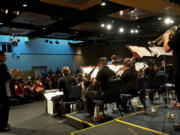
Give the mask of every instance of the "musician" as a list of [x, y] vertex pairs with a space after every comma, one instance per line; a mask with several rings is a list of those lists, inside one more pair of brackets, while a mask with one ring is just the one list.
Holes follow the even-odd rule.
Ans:
[[123, 72], [121, 76], [121, 93], [129, 93], [133, 95], [136, 94], [136, 90], [135, 92], [136, 86], [136, 81], [138, 76], [138, 72], [135, 70], [135, 66], [134, 63], [131, 58], [126, 58], [125, 60], [124, 58], [123, 65]]
[[[59, 101], [63, 99], [63, 101], [67, 101], [72, 100], [68, 98], [70, 93], [70, 86], [74, 84], [76, 84], [79, 82], [75, 79], [76, 78], [70, 75], [70, 70], [68, 66], [64, 66], [62, 69], [63, 78], [62, 76], [59, 82], [59, 89], [61, 92], [62, 90], [64, 95], [62, 96], [63, 95], [53, 97], [52, 99], [54, 104], [54, 109], [56, 113], [55, 112], [55, 116], [58, 115], [56, 116], [62, 117], [63, 111], [62, 113], [63, 106], [60, 106]], [[65, 109], [66, 113], [70, 113], [70, 105], [66, 105], [66, 108]]]
[[[163, 36], [164, 43], [163, 46], [165, 51], [168, 52], [172, 50], [173, 50], [173, 58], [174, 62], [173, 63], [173, 67], [174, 73], [173, 73], [175, 81], [175, 90], [177, 95], [177, 99], [178, 101], [174, 103], [174, 106], [180, 108], [180, 82], [179, 84], [180, 76], [180, 61], [179, 63], [180, 55], [180, 46], [179, 48], [180, 42], [180, 30], [178, 29], [175, 35], [174, 32], [175, 31], [170, 30], [166, 32]], [[171, 39], [169, 38], [172, 37]]]
[[111, 77], [115, 76], [115, 72], [108, 68], [110, 67], [107, 66], [108, 62], [108, 61], [106, 57], [101, 57], [99, 60], [99, 66], [100, 70], [98, 72], [96, 77], [93, 81], [93, 85], [94, 87], [99, 86], [100, 86], [101, 89], [100, 89], [96, 91], [90, 91], [86, 92], [85, 96], [86, 98], [87, 106], [87, 110], [89, 114], [89, 116], [93, 117], [94, 113], [94, 104], [92, 102], [93, 99], [101, 99], [103, 97], [102, 94], [102, 93], [105, 88], [104, 88], [106, 84]]

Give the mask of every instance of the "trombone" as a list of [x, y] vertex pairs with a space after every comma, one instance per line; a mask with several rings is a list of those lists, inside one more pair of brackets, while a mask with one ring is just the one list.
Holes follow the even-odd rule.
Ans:
[[[161, 46], [163, 43], [164, 42], [163, 37], [164, 34], [162, 34], [162, 35], [155, 39], [156, 40], [150, 41], [147, 43], [151, 46]], [[167, 31], [171, 30], [174, 31], [175, 34], [176, 32], [180, 27], [180, 25], [177, 26], [174, 26], [170, 29]]]

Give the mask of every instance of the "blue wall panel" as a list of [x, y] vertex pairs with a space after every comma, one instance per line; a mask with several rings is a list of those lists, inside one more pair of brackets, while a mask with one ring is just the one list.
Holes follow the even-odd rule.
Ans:
[[[38, 38], [33, 39], [35, 40], [30, 40], [29, 41], [27, 37], [17, 37], [14, 39], [20, 39], [20, 42], [18, 42], [18, 46], [13, 48], [13, 52], [11, 53], [7, 53], [7, 57], [8, 59], [6, 63], [7, 63], [9, 69], [16, 68], [14, 67], [18, 68], [23, 71], [26, 70], [31, 70], [32, 66], [47, 66], [49, 70], [50, 68], [54, 71], [58, 68], [56, 67], [61, 67], [64, 65], [72, 66], [73, 70], [76, 65], [81, 65], [83, 64], [83, 60], [81, 55], [79, 55], [79, 51], [77, 51], [73, 49], [69, 46], [68, 42], [72, 42], [76, 43], [81, 41], [58, 40], [54, 39]], [[14, 38], [11, 36], [0, 35], [0, 42], [9, 42], [11, 41], [9, 40]], [[53, 43], [54, 44], [46, 43], [45, 40], [52, 41]], [[55, 44], [56, 41], [60, 42], [58, 43], [60, 44]]]

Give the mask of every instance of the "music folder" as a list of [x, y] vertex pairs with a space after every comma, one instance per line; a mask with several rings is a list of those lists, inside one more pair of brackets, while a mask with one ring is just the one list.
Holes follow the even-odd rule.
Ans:
[[153, 56], [151, 52], [144, 47], [135, 46], [133, 45], [127, 45], [126, 47], [130, 50], [135, 58], [141, 58], [145, 56], [148, 57], [152, 57]]

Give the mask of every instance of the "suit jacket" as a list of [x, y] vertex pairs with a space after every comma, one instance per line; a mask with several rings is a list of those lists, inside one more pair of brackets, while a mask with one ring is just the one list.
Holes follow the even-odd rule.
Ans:
[[3, 101], [7, 99], [6, 86], [6, 82], [10, 80], [11, 79], [11, 75], [8, 71], [7, 67], [4, 63], [0, 63], [0, 103], [5, 102]]

